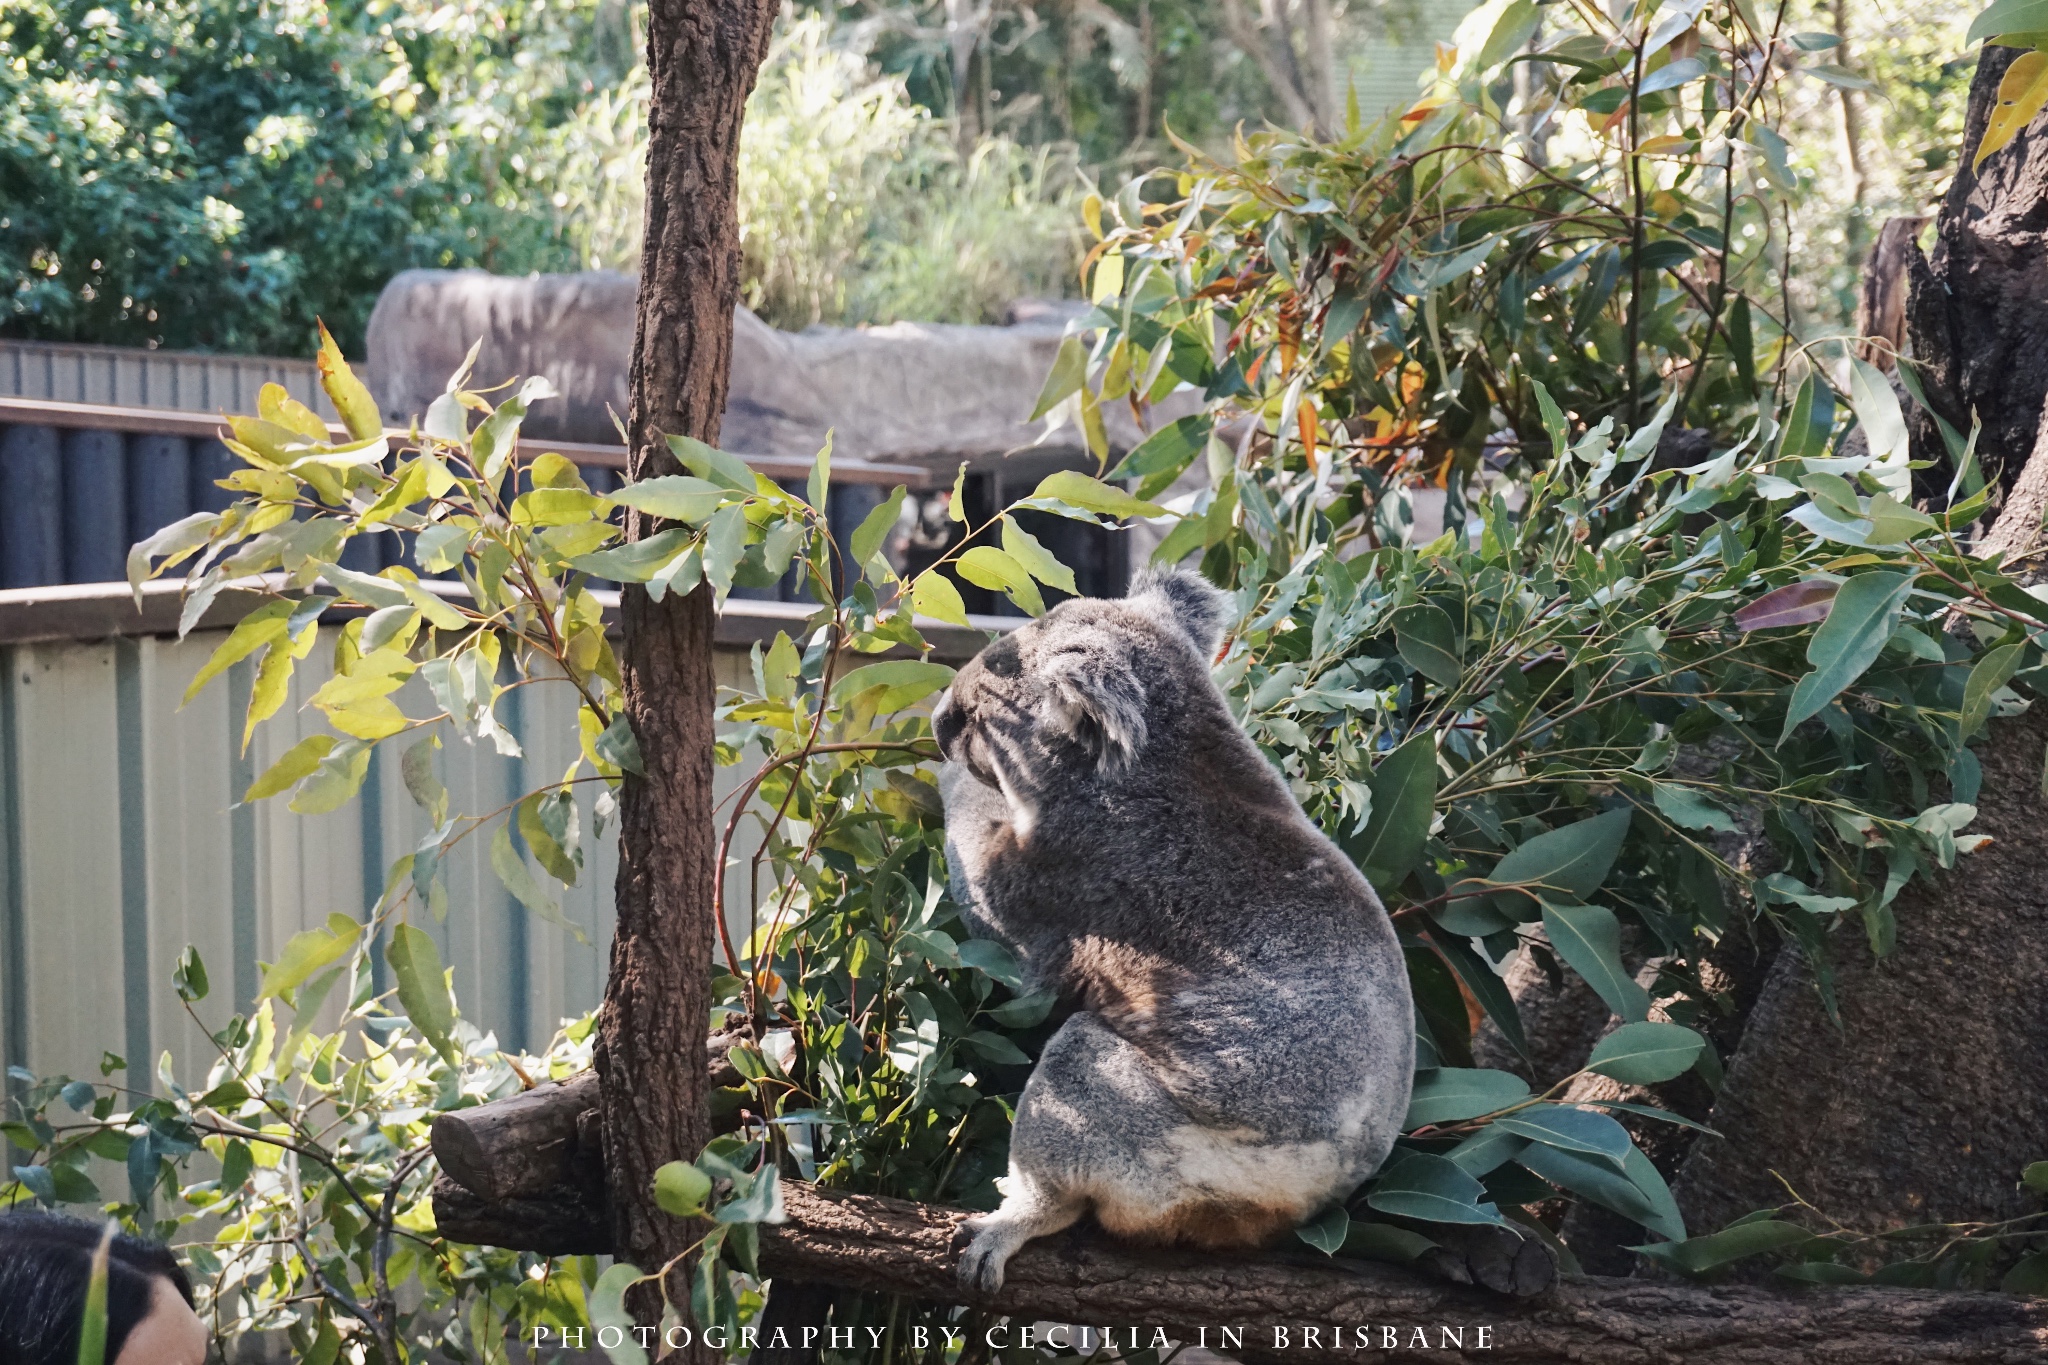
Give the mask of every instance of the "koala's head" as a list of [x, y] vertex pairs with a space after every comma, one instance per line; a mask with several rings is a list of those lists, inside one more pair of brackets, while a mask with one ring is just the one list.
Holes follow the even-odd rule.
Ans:
[[964, 765], [989, 786], [1011, 791], [1021, 782], [1041, 786], [1048, 765], [1078, 775], [1116, 775], [1136, 761], [1160, 726], [1189, 701], [1193, 689], [1209, 689], [1208, 666], [1221, 640], [1228, 605], [1224, 596], [1192, 571], [1176, 570], [1141, 574], [1125, 599], [1071, 598], [984, 649], [960, 671], [933, 713], [933, 731], [948, 760]]

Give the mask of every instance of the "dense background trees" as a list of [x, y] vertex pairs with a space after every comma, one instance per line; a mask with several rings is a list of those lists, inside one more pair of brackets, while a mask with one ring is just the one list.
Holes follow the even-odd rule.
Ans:
[[[155, 4], [28, 0], [0, 12], [0, 269], [12, 281], [0, 331], [17, 336], [278, 354], [301, 353], [317, 314], [354, 354], [376, 289], [406, 266], [478, 266], [505, 273], [638, 264], [648, 85], [638, 57], [644, 10], [628, 0], [168, 0]], [[809, 0], [785, 8], [749, 121], [743, 159], [744, 301], [781, 326], [896, 319], [999, 320], [1010, 298], [1075, 290], [1075, 205], [1085, 189], [1169, 154], [1168, 134], [1219, 152], [1239, 124], [1341, 128], [1354, 96], [1366, 118], [1413, 97], [1417, 73], [1468, 6], [1457, 0], [1044, 0]], [[1853, 312], [1856, 270], [1884, 214], [1927, 211], [1951, 171], [1967, 77], [1962, 12], [1932, 14], [1870, 0], [1796, 0], [1783, 25], [1801, 40], [1780, 50], [1797, 269], [1788, 283], [1803, 328], [1837, 328]]]

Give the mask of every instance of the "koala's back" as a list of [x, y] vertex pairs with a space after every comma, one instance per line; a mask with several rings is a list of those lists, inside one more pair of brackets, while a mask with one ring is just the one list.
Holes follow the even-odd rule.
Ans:
[[1027, 962], [1154, 1061], [1163, 1084], [1204, 1123], [1255, 1126], [1275, 1137], [1366, 1137], [1354, 1109], [1401, 1111], [1413, 1059], [1412, 1006], [1399, 942], [1372, 892], [1345, 855], [1309, 822], [1278, 777], [1209, 688], [1210, 706], [1197, 699], [1141, 761], [1142, 770], [1097, 800], [1047, 811], [1031, 839], [998, 857], [986, 881], [999, 918], [1017, 933]]
[[1342, 852], [1310, 823], [1275, 770], [1242, 731], [1208, 674], [1225, 604], [1200, 580], [1179, 573], [1151, 579], [1123, 603], [1070, 602], [991, 647], [961, 672], [934, 714], [933, 729], [950, 762], [941, 780], [957, 891], [975, 932], [1009, 943], [1033, 980], [1078, 1007], [1048, 1043], [1018, 1105], [1003, 1208], [977, 1224], [960, 1273], [969, 1284], [991, 1289], [1014, 1248], [1092, 1209], [1110, 1231], [1139, 1240], [1247, 1247], [1281, 1234], [1370, 1175], [1391, 1149], [1407, 1107], [1413, 1064], [1413, 1011], [1399, 939], [1373, 892]]

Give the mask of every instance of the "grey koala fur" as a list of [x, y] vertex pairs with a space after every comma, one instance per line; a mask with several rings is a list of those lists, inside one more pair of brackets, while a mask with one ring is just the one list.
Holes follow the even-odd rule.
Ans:
[[1127, 1240], [1218, 1249], [1256, 1247], [1284, 1234], [1370, 1177], [1390, 1152], [1408, 1104], [1414, 1058], [1413, 1009], [1401, 947], [1383, 906], [1346, 856], [1309, 821], [1285, 784], [1238, 725], [1208, 673], [1224, 624], [1225, 599], [1196, 574], [1143, 575], [1125, 600], [1071, 599], [991, 645], [962, 669], [934, 712], [933, 727], [948, 760], [941, 778], [955, 891], [973, 932], [1011, 947], [1032, 989], [1050, 989], [1076, 1008], [1049, 1040], [1018, 1104], [1001, 1208], [967, 1223], [958, 1274], [966, 1288], [993, 1292], [1017, 1249], [1092, 1212], [1104, 1229]]

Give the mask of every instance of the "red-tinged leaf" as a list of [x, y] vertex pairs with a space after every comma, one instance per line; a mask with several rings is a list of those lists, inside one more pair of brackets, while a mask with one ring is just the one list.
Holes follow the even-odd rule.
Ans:
[[1734, 618], [1738, 627], [1745, 631], [1810, 624], [1823, 621], [1829, 613], [1840, 583], [1819, 579], [1809, 579], [1773, 590], [1738, 610]]

